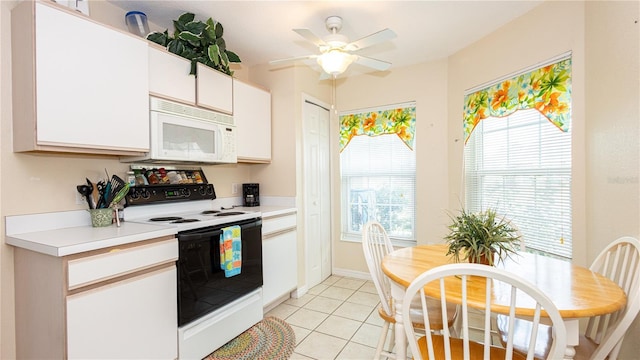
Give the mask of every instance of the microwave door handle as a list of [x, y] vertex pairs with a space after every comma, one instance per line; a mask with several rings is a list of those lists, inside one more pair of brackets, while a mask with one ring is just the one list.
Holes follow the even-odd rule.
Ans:
[[216, 142], [214, 145], [214, 155], [215, 153], [216, 160], [220, 160], [222, 158], [221, 149], [223, 148], [222, 143], [223, 145], [223, 132], [221, 131], [224, 131], [222, 127], [217, 127], [216, 131], [215, 132]]

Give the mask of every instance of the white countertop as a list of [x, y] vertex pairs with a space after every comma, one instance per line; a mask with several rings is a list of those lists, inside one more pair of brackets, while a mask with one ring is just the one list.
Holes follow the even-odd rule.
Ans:
[[293, 207], [285, 206], [259, 206], [255, 207], [235, 207], [235, 209], [242, 211], [257, 211], [261, 213], [263, 219], [266, 218], [297, 212], [297, 208]]
[[[169, 235], [177, 234], [177, 228], [170, 226], [122, 221], [120, 228], [115, 225], [104, 227], [91, 227], [86, 211], [56, 213], [27, 215], [7, 217], [7, 232], [5, 242], [10, 245], [45, 254], [58, 257], [146, 240]], [[236, 207], [236, 209], [261, 213], [263, 218], [267, 218], [296, 212], [297, 208], [289, 206], [260, 206], [258, 207]]]
[[58, 257], [99, 249], [131, 243], [176, 234], [176, 228], [168, 226], [123, 222], [120, 228], [115, 225], [104, 227], [81, 226], [10, 235], [6, 235], [6, 244]]

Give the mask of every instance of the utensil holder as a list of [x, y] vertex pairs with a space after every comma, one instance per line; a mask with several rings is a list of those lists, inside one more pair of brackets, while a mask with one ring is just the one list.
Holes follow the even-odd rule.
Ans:
[[93, 227], [102, 227], [111, 226], [113, 219], [113, 209], [109, 208], [102, 208], [100, 209], [93, 209], [87, 210], [90, 212], [91, 222]]

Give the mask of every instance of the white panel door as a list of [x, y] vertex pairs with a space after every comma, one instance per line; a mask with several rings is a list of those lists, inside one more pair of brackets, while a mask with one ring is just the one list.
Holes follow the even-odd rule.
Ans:
[[69, 359], [177, 359], [177, 286], [175, 265], [166, 268], [76, 294], [67, 297], [67, 342]]
[[330, 200], [330, 166], [329, 141], [330, 117], [329, 110], [306, 100], [303, 107], [304, 154], [304, 186], [305, 232], [307, 285], [310, 289], [331, 275]]

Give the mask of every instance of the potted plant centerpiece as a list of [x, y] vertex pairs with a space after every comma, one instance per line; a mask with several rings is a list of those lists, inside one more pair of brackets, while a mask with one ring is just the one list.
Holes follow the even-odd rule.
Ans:
[[206, 22], [196, 21], [194, 13], [184, 13], [178, 19], [173, 21], [175, 30], [173, 36], [169, 34], [168, 29], [163, 32], [152, 32], [147, 37], [148, 40], [163, 46], [169, 51], [185, 58], [191, 60], [191, 74], [196, 76], [196, 64], [199, 62], [221, 72], [232, 76], [233, 72], [230, 68], [229, 63], [238, 63], [241, 61], [238, 55], [226, 48], [226, 44], [223, 38], [223, 34], [224, 30], [222, 24], [209, 18]]
[[494, 255], [498, 255], [497, 262], [514, 253], [519, 249], [520, 236], [518, 230], [504, 217], [498, 216], [494, 210], [490, 209], [481, 212], [473, 213], [462, 209], [458, 215], [450, 215], [452, 222], [448, 227], [450, 232], [445, 238], [448, 245], [447, 255], [452, 255], [455, 261], [465, 261], [490, 265], [494, 265]]

